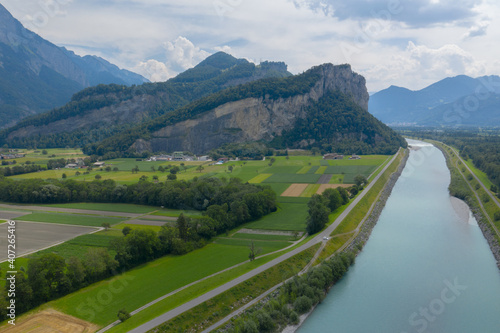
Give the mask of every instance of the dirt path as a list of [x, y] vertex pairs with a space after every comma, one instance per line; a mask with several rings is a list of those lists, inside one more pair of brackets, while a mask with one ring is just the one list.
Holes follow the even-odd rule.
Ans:
[[23, 206], [25, 205], [20, 205], [0, 204], [0, 208], [3, 208], [19, 210], [37, 211], [48, 212], [60, 212], [64, 213], [85, 214], [89, 215], [112, 216], [126, 217], [133, 218], [145, 215], [144, 214], [130, 213], [119, 212], [101, 211], [91, 210], [77, 209], [63, 208], [49, 207], [29, 205]]

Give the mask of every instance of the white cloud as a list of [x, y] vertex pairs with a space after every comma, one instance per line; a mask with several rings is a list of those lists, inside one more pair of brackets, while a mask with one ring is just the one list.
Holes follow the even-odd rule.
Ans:
[[191, 41], [184, 37], [180, 36], [172, 42], [168, 41], [163, 44], [165, 55], [163, 56], [167, 59], [164, 63], [154, 59], [150, 59], [144, 62], [140, 61], [139, 63], [133, 70], [154, 82], [158, 82], [165, 81], [188, 69], [193, 67], [210, 55], [210, 53], [205, 51], [194, 45]]
[[154, 59], [150, 59], [145, 62], [140, 62], [134, 69], [134, 71], [143, 76], [147, 78], [153, 82], [161, 82], [166, 81], [170, 78], [176, 75], [176, 72], [171, 71], [165, 64]]
[[180, 36], [174, 41], [165, 43], [167, 63], [167, 67], [173, 70], [183, 71], [193, 67], [208, 56], [211, 54], [205, 51], [194, 45], [191, 41], [184, 37]]
[[485, 62], [475, 59], [475, 57], [458, 46], [453, 44], [448, 44], [438, 48], [431, 48], [425, 45], [417, 45], [410, 41], [407, 47], [404, 51], [397, 54], [388, 59], [382, 64], [363, 71], [363, 73], [371, 83], [372, 91], [376, 91], [387, 87], [386, 82], [412, 89], [420, 89], [444, 78], [464, 74], [473, 77], [481, 76], [485, 74]]

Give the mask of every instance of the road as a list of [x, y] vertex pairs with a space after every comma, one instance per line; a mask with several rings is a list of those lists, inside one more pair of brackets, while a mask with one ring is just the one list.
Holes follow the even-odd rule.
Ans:
[[329, 237], [330, 235], [344, 219], [356, 206], [359, 202], [373, 186], [392, 163], [399, 154], [399, 152], [393, 156], [391, 160], [382, 170], [350, 204], [331, 225], [303, 245], [255, 269], [231, 281], [196, 298], [172, 310], [167, 312], [136, 328], [130, 331], [132, 333], [143, 333], [148, 331], [201, 304], [222, 293], [251, 278], [280, 263], [318, 243], [322, 242], [324, 237]]

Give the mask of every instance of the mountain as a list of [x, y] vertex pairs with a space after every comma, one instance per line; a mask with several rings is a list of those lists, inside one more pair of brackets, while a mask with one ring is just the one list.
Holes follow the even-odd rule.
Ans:
[[166, 82], [158, 83], [151, 83], [130, 87], [115, 84], [90, 87], [73, 95], [71, 102], [62, 107], [37, 116], [27, 118], [10, 128], [0, 132], [0, 143], [14, 147], [46, 147], [77, 146], [81, 147], [120, 133], [129, 128], [163, 115], [201, 98], [233, 86], [261, 79], [290, 76], [285, 63], [266, 62], [256, 65], [243, 59], [237, 59], [223, 52], [219, 52], [209, 57], [193, 68]]
[[137, 156], [147, 152], [157, 152], [188, 151], [198, 154], [202, 154], [228, 143], [238, 143], [259, 141], [266, 142], [276, 147], [301, 148], [320, 147], [327, 150], [363, 153], [394, 153], [399, 146], [405, 146], [404, 139], [367, 112], [369, 96], [367, 92], [364, 78], [352, 71], [349, 65], [335, 66], [331, 64], [325, 64], [311, 69], [300, 75], [283, 78], [264, 79], [230, 88], [196, 101], [186, 106], [85, 148], [85, 153], [110, 156], [119, 155]]
[[[412, 91], [405, 88], [392, 86], [371, 96], [368, 110], [376, 117], [388, 125], [425, 125], [444, 126], [460, 124], [465, 125], [477, 125], [485, 126], [494, 125], [487, 121], [478, 121], [479, 118], [486, 120], [493, 116], [496, 120], [494, 109], [498, 110], [498, 95], [500, 91], [500, 76], [487, 76], [476, 78], [461, 75], [455, 77], [447, 78], [418, 91]], [[472, 107], [474, 108], [474, 116], [464, 116], [465, 113], [472, 115], [468, 112], [463, 112]], [[468, 103], [474, 103], [470, 107]], [[497, 121], [496, 126], [500, 125]]]
[[72, 52], [51, 43], [25, 28], [0, 3], [0, 128], [9, 126], [21, 119], [63, 105], [68, 102], [73, 94], [87, 87], [103, 83], [112, 83], [128, 85], [141, 84], [148, 81], [140, 75], [121, 69], [101, 58], [93, 56], [79, 57]]

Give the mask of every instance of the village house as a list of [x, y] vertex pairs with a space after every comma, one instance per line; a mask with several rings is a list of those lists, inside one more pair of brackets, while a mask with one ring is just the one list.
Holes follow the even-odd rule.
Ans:
[[352, 160], [356, 160], [361, 159], [361, 157], [355, 154], [351, 154], [353, 155], [348, 159]]

